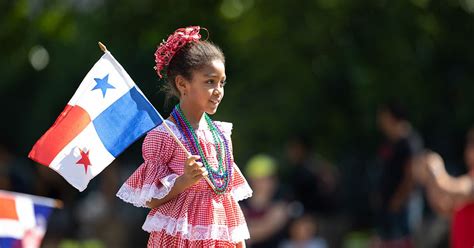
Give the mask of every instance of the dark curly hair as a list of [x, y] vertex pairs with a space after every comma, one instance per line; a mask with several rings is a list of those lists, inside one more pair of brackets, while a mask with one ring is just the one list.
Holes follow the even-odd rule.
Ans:
[[167, 99], [174, 97], [180, 98], [179, 92], [176, 87], [175, 82], [176, 77], [180, 75], [189, 80], [192, 80], [192, 75], [193, 71], [201, 69], [203, 66], [208, 65], [214, 60], [219, 60], [225, 63], [225, 58], [221, 49], [216, 45], [209, 41], [197, 41], [186, 44], [178, 51], [171, 60], [166, 71], [166, 81], [163, 90], [166, 93]]

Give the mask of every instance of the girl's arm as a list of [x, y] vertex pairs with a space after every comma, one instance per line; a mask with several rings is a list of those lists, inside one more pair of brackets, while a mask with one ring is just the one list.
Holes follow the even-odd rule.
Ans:
[[195, 161], [201, 157], [193, 155], [187, 158], [184, 165], [184, 174], [180, 175], [176, 180], [174, 185], [173, 185], [171, 190], [164, 198], [158, 199], [153, 198], [145, 204], [150, 208], [154, 208], [159, 206], [173, 199], [190, 187], [196, 183], [203, 177], [207, 176], [207, 172], [205, 168], [200, 162]]
[[454, 201], [449, 194], [447, 194], [443, 191], [439, 189], [439, 187], [430, 185], [427, 189], [426, 194], [429, 204], [434, 211], [440, 215], [448, 219], [450, 218], [455, 208], [455, 203]]
[[448, 174], [446, 170], [442, 159], [439, 155], [435, 153], [427, 154], [427, 164], [430, 171], [432, 175], [432, 181], [434, 182], [434, 186], [440, 189], [443, 193], [447, 194], [451, 198], [457, 203], [462, 203], [467, 201], [474, 200], [474, 184], [473, 180], [470, 175], [465, 175], [458, 177], [453, 177]]

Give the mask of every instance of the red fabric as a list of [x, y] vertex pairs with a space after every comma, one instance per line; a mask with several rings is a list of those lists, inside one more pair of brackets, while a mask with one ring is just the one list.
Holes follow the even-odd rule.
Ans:
[[33, 147], [28, 156], [30, 158], [43, 165], [49, 166], [53, 160], [64, 147], [68, 144], [80, 133], [88, 126], [91, 121], [90, 117], [87, 111], [77, 105], [73, 106], [67, 105], [53, 125], [36, 143]]
[[474, 202], [471, 202], [456, 210], [453, 216], [452, 222], [451, 233], [451, 248], [465, 248], [470, 247], [468, 248], [474, 247]]
[[15, 198], [5, 195], [0, 195], [0, 219], [19, 220], [18, 213], [16, 207], [16, 202]]
[[181, 28], [177, 29], [172, 35], [170, 35], [166, 41], [161, 43], [157, 49], [155, 53], [155, 60], [156, 64], [155, 69], [159, 77], [162, 78], [161, 72], [169, 63], [178, 50], [189, 42], [193, 42], [199, 40], [202, 36], [199, 34], [200, 28], [199, 26], [190, 26], [192, 27]]
[[[143, 227], [146, 231], [150, 231], [149, 247], [227, 247], [231, 244], [235, 245], [238, 241], [248, 238], [248, 230], [244, 216], [237, 202], [244, 194], [246, 198], [252, 193], [238, 167], [234, 164], [234, 170], [229, 186], [224, 194], [216, 194], [210, 187], [204, 179], [186, 190], [173, 199], [150, 211]], [[176, 143], [171, 136], [161, 125], [160, 126], [147, 134], [142, 147], [143, 151], [144, 162], [131, 176], [125, 183], [127, 187], [139, 192], [149, 190], [150, 186], [160, 189], [164, 187], [162, 179], [173, 174], [180, 175], [184, 173], [183, 166], [187, 155]], [[196, 134], [203, 144], [203, 151], [210, 165], [216, 168], [218, 164], [216, 149], [213, 143], [212, 133], [208, 130], [196, 130]], [[229, 140], [230, 146], [230, 129], [226, 132], [224, 127], [224, 134]], [[175, 126], [167, 122], [177, 135]], [[186, 144], [182, 138], [182, 143]]]

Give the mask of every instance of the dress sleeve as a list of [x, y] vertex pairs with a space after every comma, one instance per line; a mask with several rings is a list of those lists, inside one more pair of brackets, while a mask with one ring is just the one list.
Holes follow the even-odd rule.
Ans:
[[236, 201], [241, 201], [248, 198], [252, 196], [253, 192], [247, 181], [241, 172], [238, 166], [235, 163], [233, 164], [234, 172], [232, 176], [232, 186], [231, 193], [233, 197]]
[[233, 165], [232, 184], [231, 193], [235, 201], [240, 201], [245, 199], [251, 197], [253, 192], [247, 181], [241, 172], [239, 168], [235, 162], [233, 155], [233, 149], [231, 137], [233, 127], [232, 123], [224, 122], [215, 122], [217, 126], [222, 132], [227, 140], [232, 158], [231, 158]]
[[138, 207], [146, 207], [146, 203], [153, 198], [160, 199], [166, 196], [170, 192], [179, 174], [173, 173], [168, 166], [168, 164], [172, 157], [176, 147], [176, 143], [171, 136], [167, 133], [165, 129], [159, 126], [148, 133], [144, 140], [142, 147], [142, 153], [144, 161], [139, 167], [126, 181], [122, 186], [117, 193], [117, 196], [126, 202], [130, 203]]

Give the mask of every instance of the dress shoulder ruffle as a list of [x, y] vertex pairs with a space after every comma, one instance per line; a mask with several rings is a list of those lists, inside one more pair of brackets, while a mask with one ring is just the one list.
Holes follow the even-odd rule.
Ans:
[[[138, 207], [146, 207], [146, 202], [150, 201], [152, 198], [161, 199], [169, 193], [178, 175], [172, 172], [167, 165], [171, 159], [177, 147], [176, 143], [163, 124], [161, 124], [147, 133], [142, 146], [142, 153], [144, 161], [122, 186], [116, 194], [119, 198]], [[167, 121], [168, 125], [175, 135], [180, 135], [176, 128], [172, 122]]]

